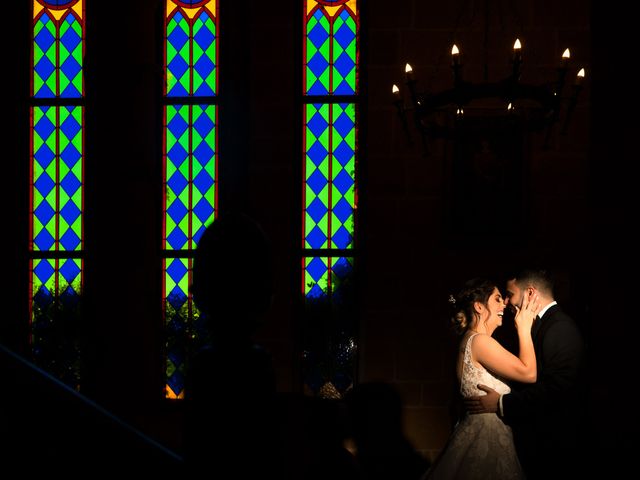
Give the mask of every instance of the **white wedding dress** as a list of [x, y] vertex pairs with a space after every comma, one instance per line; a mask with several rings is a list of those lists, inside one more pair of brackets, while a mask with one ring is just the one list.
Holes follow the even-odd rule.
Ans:
[[[511, 428], [503, 423], [494, 412], [484, 414], [466, 414], [456, 425], [446, 445], [429, 470], [423, 475], [423, 480], [456, 479], [464, 480], [475, 479], [525, 479], [516, 454]], [[471, 352], [472, 339], [478, 334], [474, 334], [468, 337], [465, 347], [460, 385], [460, 391], [463, 397], [477, 396], [486, 394], [477, 388], [477, 384], [484, 384], [502, 394], [509, 393], [511, 388], [482, 367], [478, 367], [472, 363]]]

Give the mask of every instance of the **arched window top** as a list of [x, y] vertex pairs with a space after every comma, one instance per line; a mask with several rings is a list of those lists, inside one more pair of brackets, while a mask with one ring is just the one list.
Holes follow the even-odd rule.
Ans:
[[193, 96], [200, 97], [215, 96], [217, 92], [217, 22], [216, 18], [217, 4], [216, 0], [209, 0], [201, 2], [193, 2], [193, 8], [187, 8], [181, 5], [185, 3], [174, 0], [167, 0], [165, 56], [167, 73], [165, 94], [170, 97], [182, 97]]
[[183, 7], [190, 8], [197, 8], [205, 5], [211, 1], [212, 0], [172, 0], [175, 4]]
[[355, 18], [357, 15], [357, 11], [356, 0], [317, 0], [313, 1], [307, 2], [307, 15], [311, 14], [319, 10], [331, 17], [335, 16], [339, 12], [347, 10], [346, 11]]
[[51, 9], [55, 9], [64, 10], [75, 5], [83, 3], [81, 0], [48, 0], [50, 1], [42, 0], [36, 0], [34, 3], [34, 8], [38, 8], [38, 4], [44, 7]]
[[171, 18], [179, 11], [185, 18], [192, 19], [206, 12], [210, 15], [208, 16], [215, 18], [217, 14], [217, 0], [195, 0], [191, 1], [171, 0], [167, 0], [167, 19]]
[[34, 20], [33, 41], [33, 96], [37, 98], [50, 98], [54, 97], [71, 98], [80, 98], [83, 94], [83, 84], [82, 71], [84, 51], [83, 33], [84, 23], [83, 0], [76, 0], [64, 2], [46, 2], [37, 0], [33, 3], [34, 8], [33, 15]]
[[348, 0], [332, 2], [323, 2], [316, 0], [306, 2], [304, 57], [305, 61], [304, 76], [304, 95], [356, 95], [358, 91], [356, 72], [358, 68], [359, 57], [358, 48], [358, 12], [356, 0]]

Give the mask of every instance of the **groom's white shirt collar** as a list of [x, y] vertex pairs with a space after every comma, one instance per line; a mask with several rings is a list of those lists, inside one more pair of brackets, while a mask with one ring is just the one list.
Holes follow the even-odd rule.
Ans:
[[539, 311], [538, 316], [541, 319], [548, 309], [552, 306], [557, 304], [557, 301], [553, 301], [547, 305]]

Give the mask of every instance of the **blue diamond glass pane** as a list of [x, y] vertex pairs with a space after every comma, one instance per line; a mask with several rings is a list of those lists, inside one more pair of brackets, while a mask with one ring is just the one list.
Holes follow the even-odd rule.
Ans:
[[327, 180], [325, 176], [321, 172], [320, 170], [316, 170], [308, 177], [307, 183], [314, 193], [317, 195], [324, 189], [327, 184]]
[[[316, 49], [320, 49], [321, 46], [326, 42], [329, 37], [329, 35], [324, 26], [323, 27], [319, 20], [314, 27], [309, 31], [307, 36]], [[318, 11], [315, 15], [315, 19], [321, 20], [323, 16], [321, 12]]]
[[54, 239], [49, 232], [44, 228], [34, 239], [34, 243], [35, 247], [40, 250], [45, 251], [50, 249], [54, 243]]
[[344, 167], [353, 159], [354, 155], [354, 151], [346, 142], [342, 142], [334, 149], [334, 158]]
[[329, 67], [329, 63], [323, 55], [318, 52], [308, 61], [307, 65], [311, 70], [316, 77], [321, 77], [324, 71]]
[[78, 161], [81, 157], [80, 153], [75, 146], [70, 142], [61, 153], [61, 158], [64, 162], [69, 168], [73, 168]]
[[328, 153], [326, 149], [320, 141], [315, 141], [312, 146], [308, 149], [307, 154], [314, 164], [318, 167], [326, 158]]
[[186, 236], [179, 227], [175, 227], [172, 232], [168, 235], [167, 240], [172, 249], [181, 249], [185, 244], [187, 240]]
[[189, 271], [182, 261], [178, 259], [174, 259], [169, 264], [166, 269], [167, 273], [175, 283], [179, 283], [187, 273]]
[[176, 138], [180, 138], [188, 128], [188, 125], [181, 114], [177, 113], [171, 118], [172, 119], [168, 122], [167, 126], [172, 135]]
[[214, 127], [214, 123], [210, 115], [205, 111], [200, 114], [195, 120], [193, 125], [195, 129], [202, 138], [206, 137], [211, 131]]
[[76, 233], [70, 228], [69, 228], [60, 239], [60, 243], [65, 250], [74, 250], [78, 247], [80, 243], [80, 239]]
[[176, 286], [170, 293], [167, 297], [167, 301], [169, 302], [174, 309], [179, 310], [187, 300], [187, 296], [183, 293], [180, 287]]
[[60, 272], [65, 280], [69, 283], [73, 282], [79, 274], [81, 270], [80, 269], [76, 261], [71, 259], [67, 259], [60, 268]]
[[[39, 46], [42, 51], [47, 51], [53, 44], [55, 40], [54, 36], [52, 34], [48, 28], [43, 27], [34, 38], [35, 43]], [[46, 25], [50, 21], [49, 16], [45, 14], [41, 17], [40, 22]]]
[[45, 198], [51, 191], [54, 188], [55, 184], [48, 174], [42, 173], [34, 183], [34, 186], [40, 194]]
[[203, 23], [194, 36], [195, 42], [204, 50], [208, 49], [215, 39], [215, 35], [204, 24], [210, 17], [204, 13], [200, 17], [200, 19]]
[[189, 39], [188, 35], [184, 31], [179, 25], [183, 20], [184, 22], [184, 17], [178, 12], [173, 18], [178, 25], [175, 27], [167, 37], [168, 42], [178, 51], [180, 51]]
[[[61, 129], [65, 136], [70, 139], [74, 138], [80, 130], [81, 126], [73, 115], [68, 115], [65, 119], [61, 126]], [[73, 107], [68, 109], [70, 113], [73, 111]]]
[[207, 165], [209, 161], [213, 158], [214, 152], [209, 145], [205, 142], [201, 142], [198, 146], [194, 151], [193, 154], [197, 161], [203, 166]]
[[42, 201], [38, 206], [33, 212], [40, 223], [44, 225], [48, 224], [54, 215], [56, 211], [51, 207], [47, 201]]
[[200, 192], [204, 194], [210, 189], [213, 184], [213, 180], [209, 174], [206, 170], [201, 170], [200, 172], [193, 181], [193, 183]]
[[46, 169], [48, 167], [55, 157], [55, 155], [47, 145], [43, 144], [38, 150], [38, 151], [34, 153], [34, 158], [42, 168]]
[[168, 179], [167, 184], [168, 186], [175, 195], [178, 196], [181, 194], [188, 184], [188, 181], [184, 177], [180, 171], [177, 171]]
[[75, 193], [81, 185], [81, 183], [73, 173], [69, 172], [61, 181], [61, 187], [71, 198]]
[[172, 203], [167, 210], [167, 213], [176, 224], [180, 223], [188, 212], [188, 210], [184, 204], [179, 199], [175, 199]]
[[[350, 116], [343, 112], [338, 116], [338, 118], [334, 120], [333, 125], [337, 132], [342, 138], [346, 138], [350, 133], [354, 126], [354, 122]], [[352, 106], [348, 105], [342, 108], [348, 109]]]
[[354, 184], [354, 182], [352, 178], [345, 170], [341, 170], [334, 180], [333, 185], [337, 187], [338, 191], [344, 196]]
[[316, 226], [309, 233], [306, 238], [306, 240], [311, 248], [322, 248], [323, 244], [326, 242], [327, 238], [320, 228]]
[[182, 163], [186, 160], [188, 156], [188, 152], [184, 149], [180, 143], [176, 142], [173, 146], [168, 153], [168, 158], [170, 162], [178, 168], [182, 165]]
[[340, 222], [344, 223], [351, 215], [353, 211], [352, 206], [343, 198], [341, 198], [332, 210], [332, 211], [340, 221]]
[[[49, 117], [45, 115], [49, 109], [47, 108], [42, 109], [43, 115], [34, 126], [34, 129], [38, 136], [46, 140], [52, 133], [55, 129], [55, 125], [50, 121]], [[47, 146], [46, 145], [42, 145], [41, 149]]]
[[352, 239], [350, 234], [343, 225], [332, 235], [332, 240], [336, 248], [348, 248], [351, 243]]
[[[202, 198], [196, 205], [193, 210], [194, 213], [201, 222], [205, 222], [214, 214], [214, 210], [210, 202], [206, 198]], [[198, 239], [194, 237], [195, 241]]]
[[44, 284], [48, 282], [50, 277], [54, 274], [55, 270], [49, 261], [44, 260], [40, 260], [34, 268], [33, 271], [39, 280]]
[[326, 261], [318, 257], [315, 257], [310, 261], [306, 267], [307, 273], [313, 278], [315, 282], [318, 282], [327, 271], [327, 266]]
[[79, 216], [80, 216], [81, 212], [74, 202], [69, 201], [65, 205], [60, 212], [65, 221], [70, 225], [74, 223]]
[[46, 57], [42, 57], [34, 66], [34, 70], [37, 75], [43, 79], [48, 79], [55, 69], [55, 65]]
[[[334, 32], [334, 38], [343, 49], [346, 49], [355, 38], [355, 32], [350, 28], [346, 22], [344, 22], [337, 31]], [[340, 17], [344, 20], [348, 20], [349, 16], [344, 10]]]
[[327, 211], [327, 207], [320, 199], [316, 197], [313, 201], [307, 208], [307, 212], [316, 223], [320, 222], [321, 219], [326, 215]]
[[315, 113], [307, 123], [307, 126], [315, 137], [318, 138], [323, 134], [328, 127], [328, 123], [326, 119], [319, 113]]

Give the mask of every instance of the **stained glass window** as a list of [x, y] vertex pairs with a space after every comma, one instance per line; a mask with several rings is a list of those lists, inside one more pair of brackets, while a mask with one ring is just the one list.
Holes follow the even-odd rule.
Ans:
[[163, 168], [164, 193], [163, 206], [163, 292], [165, 328], [167, 333], [165, 367], [166, 376], [165, 397], [183, 398], [185, 361], [189, 349], [202, 333], [200, 315], [193, 303], [189, 290], [193, 253], [204, 230], [215, 218], [217, 207], [217, 161], [218, 29], [218, 0], [197, 0], [189, 1], [167, 0], [165, 12], [165, 36], [164, 44], [165, 62]]
[[351, 308], [353, 303], [353, 273], [356, 252], [357, 164], [359, 38], [359, 13], [357, 0], [304, 0], [303, 49], [303, 173], [302, 290], [306, 304], [303, 353], [304, 390], [313, 395], [339, 397], [354, 384], [356, 366], [356, 342], [355, 319]]
[[80, 355], [77, 331], [79, 327], [83, 264], [84, 102], [83, 64], [84, 50], [84, 0], [51, 1], [33, 0], [33, 24], [30, 117], [31, 121], [30, 188], [30, 232], [29, 241], [31, 282], [30, 297], [31, 344], [35, 362], [76, 389], [80, 385]]

